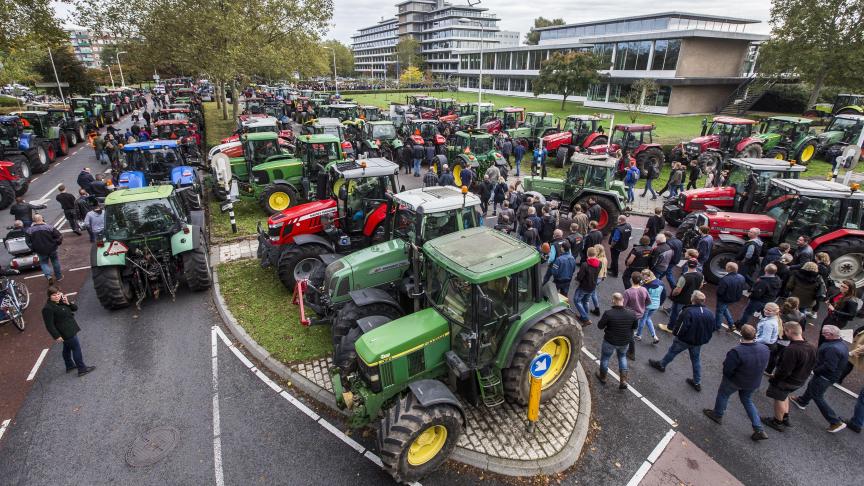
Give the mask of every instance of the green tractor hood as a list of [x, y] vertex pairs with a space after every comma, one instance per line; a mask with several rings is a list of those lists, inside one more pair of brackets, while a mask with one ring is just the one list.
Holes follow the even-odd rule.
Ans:
[[450, 330], [448, 321], [432, 308], [428, 308], [390, 322], [374, 329], [360, 337], [356, 344], [357, 355], [361, 358], [366, 365], [371, 367], [397, 358], [449, 336]]
[[[398, 280], [410, 264], [405, 250], [406, 242], [399, 238], [374, 245], [341, 258], [340, 261], [344, 266], [333, 274], [332, 278], [337, 278], [341, 280], [350, 276], [350, 290], [361, 288], [370, 288]], [[335, 301], [340, 301], [346, 299], [347, 295], [333, 296]]]

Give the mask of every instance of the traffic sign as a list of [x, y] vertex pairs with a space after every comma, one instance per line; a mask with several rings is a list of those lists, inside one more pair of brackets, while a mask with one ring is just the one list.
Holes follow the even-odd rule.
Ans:
[[543, 377], [550, 368], [552, 359], [550, 355], [545, 353], [541, 353], [532, 360], [530, 364], [530, 372], [533, 377], [538, 379]]

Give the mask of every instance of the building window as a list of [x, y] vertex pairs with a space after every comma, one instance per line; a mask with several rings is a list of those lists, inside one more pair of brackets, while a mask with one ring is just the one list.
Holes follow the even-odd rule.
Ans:
[[510, 52], [500, 52], [495, 54], [496, 60], [496, 69], [503, 70], [510, 70]]
[[600, 57], [603, 61], [606, 66], [611, 66], [612, 62], [614, 45], [608, 43], [602, 44], [593, 45], [593, 50], [594, 54]]
[[539, 70], [541, 66], [542, 62], [546, 60], [547, 53], [546, 49], [541, 51], [532, 51], [530, 57], [530, 61], [529, 70]]
[[524, 92], [525, 90], [525, 80], [520, 78], [513, 78], [515, 79], [511, 79], [511, 84], [510, 91], [520, 92]]
[[532, 79], [526, 79], [525, 82], [525, 87], [526, 87], [525, 91], [529, 93], [533, 93], [533, 86]]
[[594, 84], [590, 86], [588, 91], [587, 98], [590, 101], [598, 101], [605, 102], [606, 98], [608, 83], [602, 83], [600, 84]]
[[652, 94], [650, 98], [646, 100], [646, 105], [650, 105], [664, 107], [668, 106], [669, 100], [671, 93], [671, 86], [660, 86], [656, 93]]
[[512, 58], [511, 70], [523, 70], [527, 69], [528, 51], [514, 51]]
[[483, 53], [483, 69], [488, 70], [495, 69], [494, 65], [495, 57], [494, 53]]
[[614, 66], [614, 70], [648, 70], [647, 63], [651, 46], [651, 41], [636, 41], [634, 42], [623, 42], [617, 44]]
[[651, 70], [675, 70], [680, 49], [681, 39], [673, 39], [671, 40], [658, 40], [655, 42], [654, 53]]
[[469, 56], [467, 55], [464, 55], [460, 56], [460, 68], [461, 70], [465, 70], [469, 69], [468, 64], [469, 66]]
[[632, 84], [612, 84], [610, 88], [609, 97], [609, 102], [620, 103], [626, 103], [628, 95], [632, 90]]

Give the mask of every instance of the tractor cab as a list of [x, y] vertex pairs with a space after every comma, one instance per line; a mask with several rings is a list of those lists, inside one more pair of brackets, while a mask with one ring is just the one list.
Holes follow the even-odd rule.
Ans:
[[832, 109], [832, 114], [864, 114], [864, 94], [839, 94], [835, 97]]
[[115, 121], [114, 113], [115, 107], [112, 98], [112, 96], [106, 93], [94, 93], [90, 95], [90, 96], [94, 103], [95, 104], [100, 106], [102, 111], [113, 121]]
[[359, 115], [358, 108], [356, 104], [341, 103], [337, 104], [329, 105], [327, 112], [328, 117], [338, 118], [341, 122], [357, 119]]
[[186, 108], [167, 108], [165, 109], [161, 109], [157, 114], [157, 121], [162, 120], [190, 120], [190, 110]]
[[246, 99], [241, 99], [242, 109], [242, 114], [265, 114], [264, 107], [264, 98], [248, 98]]
[[379, 121], [383, 119], [380, 107], [374, 106], [359, 106], [359, 117], [367, 122]]
[[69, 101], [73, 112], [75, 116], [83, 118], [96, 127], [103, 125], [103, 121], [101, 117], [101, 109], [98, 108], [92, 99], [88, 98], [71, 98]]
[[367, 123], [364, 125], [365, 137], [368, 140], [373, 140], [392, 141], [398, 138], [397, 130], [394, 124], [389, 121], [380, 120]]
[[412, 143], [423, 145], [427, 142], [431, 142], [437, 146], [442, 146], [446, 143], [446, 139], [439, 133], [439, 123], [437, 120], [415, 119], [408, 124], [408, 130]]
[[611, 143], [605, 144], [599, 144], [587, 147], [586, 151], [590, 154], [615, 154], [617, 150], [621, 150], [623, 156], [619, 159], [618, 172], [620, 176], [626, 169], [625, 161], [631, 156], [636, 159], [637, 166], [643, 175], [648, 163], [653, 164], [659, 173], [662, 166], [665, 161], [665, 155], [660, 145], [653, 141], [655, 126], [651, 124], [619, 124], [614, 127], [611, 134]]
[[12, 114], [19, 117], [25, 130], [33, 133], [36, 137], [43, 138], [49, 138], [50, 136], [49, 132], [52, 126], [51, 119], [48, 113], [43, 111], [25, 111], [23, 112], [17, 112]]
[[840, 155], [846, 146], [857, 141], [864, 127], [864, 116], [860, 115], [846, 114], [840, 114], [833, 117], [831, 121], [822, 133], [817, 136], [817, 152], [823, 155], [824, 159], [832, 163]]
[[511, 130], [520, 127], [525, 121], [525, 109], [517, 107], [506, 107], [497, 110], [489, 117], [483, 121], [481, 128], [494, 135], [504, 130]]
[[816, 152], [817, 144], [816, 134], [812, 127], [813, 120], [807, 118], [783, 116], [778, 116], [763, 120], [760, 126], [760, 133], [754, 137], [761, 140], [766, 157], [783, 160], [792, 159], [805, 166], [812, 160]]
[[457, 106], [457, 101], [451, 98], [445, 98], [443, 99], [439, 99], [436, 101], [435, 108], [437, 109], [439, 116], [444, 116], [449, 115], [456, 112]]
[[189, 186], [197, 183], [194, 168], [188, 165], [181, 149], [176, 140], [160, 140], [154, 141], [125, 144], [120, 153], [120, 161], [124, 168], [118, 179], [118, 188], [134, 188], [162, 184], [168, 184], [176, 187]]
[[272, 132], [245, 133], [241, 138], [243, 145], [243, 153], [247, 163], [253, 166], [267, 162], [272, 158], [283, 158], [290, 157], [289, 153], [281, 148], [277, 134]]
[[763, 154], [763, 140], [755, 136], [756, 121], [751, 119], [722, 116], [714, 118], [710, 127], [704, 119], [701, 135], [686, 144], [682, 143], [673, 151], [674, 159], [697, 159], [703, 171], [713, 170], [722, 167], [723, 163], [731, 157], [748, 158], [760, 158]]
[[152, 138], [176, 140], [187, 137], [192, 137], [197, 139], [197, 128], [194, 124], [190, 124], [187, 120], [161, 120], [154, 123], [155, 132]]
[[[470, 131], [466, 132], [460, 131], [455, 133], [454, 145], [447, 147], [447, 159], [457, 187], [462, 185], [461, 171], [468, 166], [475, 171], [475, 181], [482, 180], [487, 170], [492, 167], [498, 168], [497, 174], [502, 170], [509, 170], [509, 163], [495, 147], [493, 135], [483, 132]], [[492, 178], [497, 181], [498, 174]]]
[[332, 135], [324, 134], [318, 134], [314, 135], [306, 135], [298, 137], [295, 149], [294, 158], [303, 161], [304, 173], [311, 182], [314, 183], [318, 173], [332, 163], [339, 163], [345, 160], [344, 154], [341, 147], [341, 142], [339, 138]]
[[568, 115], [560, 131], [545, 132], [542, 136], [542, 143], [549, 156], [555, 156], [558, 167], [563, 167], [572, 156], [575, 151], [581, 151], [591, 146], [608, 144], [608, 140], [604, 133], [600, 118], [592, 115]]
[[326, 117], [316, 118], [313, 123], [304, 126], [304, 130], [312, 134], [325, 134], [337, 137], [341, 140], [344, 140], [345, 136], [345, 126], [340, 122], [338, 118]]

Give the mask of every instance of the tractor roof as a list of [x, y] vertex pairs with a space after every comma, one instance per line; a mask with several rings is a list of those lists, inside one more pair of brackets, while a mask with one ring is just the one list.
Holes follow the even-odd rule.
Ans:
[[860, 121], [864, 121], [864, 115], [846, 114], [839, 114], [834, 116], [834, 118], [839, 118], [855, 120]]
[[648, 124], [619, 124], [614, 127], [615, 130], [626, 132], [636, 132], [651, 131], [655, 128], [654, 125]]
[[183, 113], [188, 112], [191, 110], [187, 107], [174, 107], [172, 108], [167, 108], [161, 109], [160, 108], [159, 113]]
[[319, 126], [323, 127], [328, 126], [336, 126], [341, 125], [341, 121], [337, 118], [327, 117], [323, 117], [321, 118], [317, 118], [313, 124], [313, 126]]
[[346, 179], [357, 179], [365, 177], [376, 177], [393, 175], [398, 173], [399, 165], [389, 160], [382, 158], [371, 158], [357, 161], [337, 162], [334, 169]]
[[509, 106], [501, 109], [503, 112], [508, 113], [524, 112], [526, 108], [520, 107], [515, 107]]
[[149, 200], [167, 198], [174, 192], [174, 188], [169, 185], [158, 185], [156, 186], [150, 186], [132, 189], [123, 189], [117, 190], [109, 194], [104, 203], [107, 206]]
[[[340, 143], [340, 139], [334, 135], [324, 134], [308, 134], [297, 137], [297, 143]], [[266, 138], [253, 138], [253, 135], [260, 135], [258, 134], [248, 134], [249, 140], [264, 140], [266, 139], [271, 140], [276, 138], [276, 134], [271, 132], [269, 133], [262, 133], [268, 137]]]
[[808, 124], [806, 125], [812, 124], [813, 120], [808, 118], [787, 116], [774, 116], [767, 119], [770, 120], [775, 120], [793, 123], [798, 124]]
[[74, 98], [70, 98], [70, 100], [79, 100], [88, 101], [92, 101], [92, 98], [84, 97], [72, 97]]
[[168, 120], [160, 120], [155, 122], [154, 125], [158, 127], [158, 126], [179, 125], [186, 125], [190, 124], [188, 120], [178, 120], [170, 119]]
[[128, 152], [139, 150], [156, 150], [170, 148], [177, 148], [177, 140], [154, 140], [152, 141], [131, 143], [123, 145], [123, 151]]
[[480, 138], [492, 138], [491, 134], [485, 131], [474, 130], [469, 132], [463, 131], [458, 131], [454, 134], [459, 137]]
[[571, 162], [586, 165], [600, 166], [606, 168], [617, 167], [618, 159], [607, 155], [587, 155], [576, 151], [571, 158]]
[[375, 126], [376, 125], [393, 125], [393, 122], [390, 120], [378, 120], [374, 121], [366, 122], [367, 124]]
[[477, 227], [435, 238], [424, 244], [424, 253], [434, 261], [468, 282], [477, 284], [514, 274], [538, 264], [540, 260], [538, 252], [532, 247], [499, 231], [486, 227]]
[[596, 116], [592, 115], [582, 115], [578, 114], [576, 115], [569, 115], [565, 118], [568, 120], [574, 120], [593, 121], [600, 120], [600, 118]]
[[780, 187], [803, 196], [836, 199], [847, 199], [864, 200], [864, 192], [854, 191], [849, 187], [840, 183], [829, 181], [794, 179], [779, 179], [775, 178], [771, 180], [771, 184], [775, 186]]
[[278, 122], [275, 118], [271, 117], [265, 118], [258, 118], [250, 119], [246, 121], [242, 122], [242, 126], [249, 128], [264, 127], [275, 127]]
[[777, 171], [802, 172], [806, 170], [806, 166], [794, 164], [788, 161], [772, 158], [733, 158], [728, 161], [735, 165], [745, 167], [758, 171]]
[[552, 113], [544, 112], [527, 112], [526, 115], [532, 115], [537, 116], [544, 117], [547, 115], [552, 115]]
[[743, 118], [731, 117], [714, 117], [713, 122], [725, 124], [736, 125], [753, 125], [757, 123], [756, 120]]
[[23, 116], [31, 115], [34, 116], [41, 116], [48, 115], [48, 112], [44, 111], [29, 110], [27, 111], [15, 112], [14, 115]]
[[372, 109], [380, 110], [380, 107], [372, 105], [363, 105], [359, 107], [365, 110]]
[[416, 118], [411, 120], [411, 123], [426, 124], [433, 124], [438, 125], [439, 121], [435, 119], [428, 119]]
[[[483, 102], [479, 104], [482, 107], [494, 107], [494, 103], [488, 102]], [[475, 108], [478, 104], [478, 103], [474, 102], [468, 104], [471, 106], [475, 106]]]
[[449, 98], [441, 98], [437, 100], [441, 102], [455, 102], [455, 99]]
[[329, 106], [332, 108], [345, 109], [356, 108], [359, 106], [358, 105], [351, 103], [339, 103], [337, 104], [333, 104]]
[[464, 198], [460, 189], [453, 186], [436, 186], [438, 187], [419, 188], [401, 192], [395, 195], [394, 198], [398, 203], [416, 211], [421, 206], [425, 213], [442, 212], [461, 208], [463, 205], [469, 207], [479, 205], [481, 201], [479, 197], [470, 192], [464, 195]]

